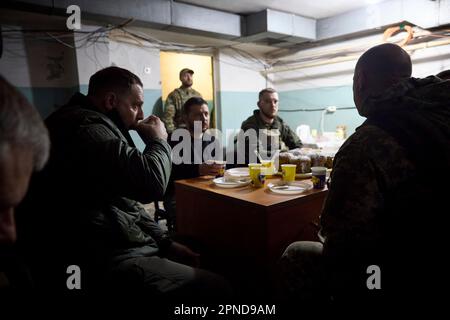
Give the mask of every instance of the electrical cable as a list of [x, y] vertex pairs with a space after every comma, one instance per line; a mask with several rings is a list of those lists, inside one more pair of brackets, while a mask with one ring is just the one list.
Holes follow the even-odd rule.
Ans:
[[[278, 112], [312, 112], [323, 111], [327, 111], [327, 107], [323, 108], [308, 108], [290, 109], [279, 109]], [[345, 110], [356, 109], [356, 107], [339, 107], [335, 109], [338, 110]]]

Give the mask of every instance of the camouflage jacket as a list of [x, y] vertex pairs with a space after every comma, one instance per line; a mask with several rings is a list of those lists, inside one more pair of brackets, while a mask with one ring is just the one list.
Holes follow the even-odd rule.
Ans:
[[192, 88], [185, 88], [181, 87], [176, 89], [169, 94], [165, 103], [164, 110], [164, 114], [162, 120], [165, 124], [167, 132], [170, 133], [174, 130], [179, 127], [183, 127], [182, 112], [182, 107], [187, 100], [192, 97], [203, 97], [200, 93]]
[[[344, 144], [335, 156], [329, 191], [321, 216], [321, 230], [319, 234], [324, 241], [324, 254], [329, 258], [335, 270], [339, 264], [348, 272], [352, 269], [343, 261], [362, 263], [365, 267], [354, 272], [366, 272], [367, 265], [396, 261], [398, 269], [405, 260], [402, 258], [413, 256], [417, 259], [417, 252], [421, 252], [421, 258], [432, 250], [420, 247], [425, 243], [414, 239], [438, 239], [440, 224], [427, 215], [439, 213], [438, 205], [445, 199], [444, 190], [449, 190], [441, 181], [448, 179], [450, 160], [450, 81], [443, 81], [433, 76], [423, 79], [410, 78], [392, 87], [379, 96], [367, 99], [359, 112], [368, 119]], [[432, 166], [436, 164], [439, 171], [438, 176], [431, 174]]]
[[254, 110], [253, 115], [245, 120], [241, 125], [241, 129], [245, 132], [250, 129], [254, 129], [256, 131], [259, 142], [258, 150], [260, 149], [261, 139], [264, 139], [260, 135], [260, 130], [263, 129], [262, 133], [267, 137], [266, 146], [268, 147], [267, 150], [270, 151], [270, 139], [276, 138], [278, 141], [274, 142], [278, 145], [278, 149], [282, 151], [286, 151], [290, 149], [299, 148], [303, 145], [302, 144], [299, 138], [281, 118], [277, 116], [271, 124], [265, 123], [261, 118], [259, 114], [261, 110]]

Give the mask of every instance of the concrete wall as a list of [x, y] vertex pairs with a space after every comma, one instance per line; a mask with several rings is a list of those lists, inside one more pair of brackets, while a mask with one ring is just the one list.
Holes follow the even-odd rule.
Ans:
[[[47, 116], [57, 108], [66, 102], [69, 97], [78, 89], [77, 57], [73, 49], [58, 43], [32, 39], [18, 36], [13, 39], [5, 36], [3, 45], [4, 49], [2, 58], [0, 60], [0, 74], [14, 85], [36, 106], [43, 117]], [[7, 26], [10, 28], [20, 28], [20, 26]], [[72, 46], [73, 41], [65, 39]]]

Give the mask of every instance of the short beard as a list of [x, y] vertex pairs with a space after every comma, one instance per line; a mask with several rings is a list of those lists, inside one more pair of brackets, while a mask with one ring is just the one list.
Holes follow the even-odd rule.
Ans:
[[270, 115], [265, 112], [262, 110], [261, 109], [261, 113], [266, 117], [270, 119], [275, 119], [276, 115], [277, 114], [273, 115]]

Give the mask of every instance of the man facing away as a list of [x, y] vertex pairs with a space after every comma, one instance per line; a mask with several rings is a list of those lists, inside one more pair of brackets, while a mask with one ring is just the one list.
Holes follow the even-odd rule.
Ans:
[[290, 149], [299, 148], [303, 145], [298, 137], [283, 120], [282, 118], [278, 116], [279, 97], [277, 92], [271, 88], [266, 88], [259, 92], [258, 106], [258, 110], [254, 110], [253, 115], [251, 116], [242, 123], [241, 128], [244, 133], [251, 129], [252, 129], [256, 132], [257, 144], [255, 145], [251, 142], [251, 138], [246, 140], [246, 145], [245, 149], [246, 155], [246, 163], [248, 163], [250, 156], [254, 151], [254, 149], [258, 150], [261, 154], [267, 152], [269, 157], [273, 156], [273, 152], [277, 150], [271, 150], [271, 146], [276, 146], [278, 151], [286, 151]]
[[[41, 174], [33, 179], [26, 205], [23, 209], [22, 232], [26, 239], [22, 246], [34, 263], [33, 267], [43, 289], [66, 290], [67, 267], [74, 264], [81, 269], [81, 289], [116, 290], [121, 293], [130, 291], [156, 297], [191, 297], [219, 295], [225, 286], [221, 278], [206, 271], [195, 268], [198, 264], [198, 255], [185, 246], [172, 241], [144, 209], [140, 202], [148, 203], [162, 197], [168, 184], [171, 170], [170, 147], [166, 141], [167, 133], [160, 119], [152, 115], [143, 120], [143, 86], [141, 80], [128, 70], [116, 67], [109, 67], [95, 73], [90, 79], [87, 97], [77, 92], [67, 104], [52, 114], [46, 121], [52, 143], [52, 149], [49, 164]], [[136, 148], [129, 134], [129, 130], [136, 130], [147, 146], [142, 153]], [[62, 247], [56, 251], [55, 246]]]
[[[446, 272], [443, 259], [445, 226], [440, 219], [445, 210], [450, 168], [450, 83], [433, 76], [422, 79], [411, 78], [412, 66], [408, 53], [395, 44], [383, 44], [367, 50], [356, 63], [353, 83], [354, 101], [360, 115], [368, 118], [344, 144], [336, 155], [328, 195], [322, 212], [320, 237], [324, 242], [298, 242], [289, 246], [281, 259], [282, 285], [290, 299], [312, 300], [320, 296], [334, 297], [334, 301], [354, 304], [360, 299], [367, 301], [392, 303], [398, 307], [405, 302], [409, 305], [415, 301], [423, 303], [444, 280]], [[433, 174], [437, 168], [439, 175]]]
[[26, 267], [19, 257], [14, 247], [17, 237], [15, 219], [15, 209], [23, 199], [28, 188], [30, 178], [33, 172], [42, 169], [48, 158], [50, 147], [50, 142], [47, 130], [38, 113], [18, 91], [0, 76], [0, 290], [19, 290], [30, 289], [33, 285]]
[[199, 92], [192, 88], [193, 82], [193, 77], [194, 71], [187, 68], [183, 68], [179, 74], [179, 78], [181, 82], [181, 86], [172, 91], [168, 96], [164, 108], [164, 114], [162, 119], [166, 127], [167, 132], [170, 133], [177, 128], [181, 127], [185, 128], [184, 118], [182, 114], [182, 108], [184, 104], [189, 98], [194, 97], [203, 97]]

